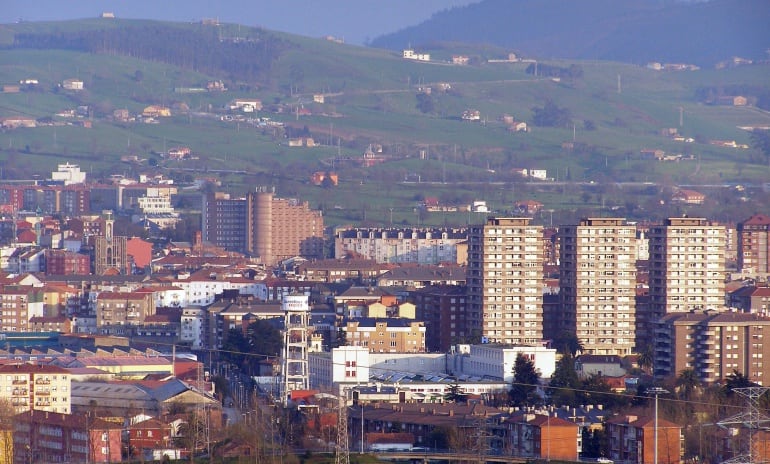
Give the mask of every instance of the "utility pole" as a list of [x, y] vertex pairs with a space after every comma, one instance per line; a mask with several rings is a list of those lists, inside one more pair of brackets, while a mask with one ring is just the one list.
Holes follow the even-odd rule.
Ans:
[[654, 387], [647, 390], [648, 394], [654, 395], [655, 399], [654, 420], [654, 459], [653, 464], [658, 464], [658, 398], [660, 394], [666, 394], [670, 392], [660, 387]]

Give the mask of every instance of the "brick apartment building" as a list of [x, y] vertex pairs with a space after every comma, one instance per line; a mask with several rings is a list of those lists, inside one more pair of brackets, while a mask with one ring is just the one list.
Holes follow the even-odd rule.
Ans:
[[684, 442], [682, 432], [682, 427], [672, 422], [659, 418], [657, 428], [658, 439], [657, 452], [657, 461], [655, 457], [655, 421], [653, 417], [643, 417], [631, 415], [623, 415], [610, 418], [605, 422], [605, 429], [609, 439], [609, 457], [612, 461], [633, 464], [646, 464], [654, 462], [661, 464], [681, 464], [684, 448]]
[[121, 462], [121, 425], [85, 415], [74, 415], [43, 411], [28, 411], [14, 417], [13, 446], [13, 464], [61, 462], [83, 462], [98, 463]]
[[656, 330], [654, 369], [656, 377], [663, 378], [676, 375], [684, 369], [693, 369], [700, 380], [706, 383], [713, 383], [724, 379], [735, 371], [740, 372], [753, 382], [763, 385], [770, 383], [770, 364], [763, 361], [770, 358], [770, 344], [765, 345], [764, 340], [770, 338], [770, 318], [759, 315], [736, 312], [694, 311], [687, 313], [671, 313], [661, 319]]
[[753, 275], [766, 275], [770, 273], [770, 216], [757, 214], [737, 224], [738, 244], [737, 262], [739, 271]]
[[430, 286], [410, 292], [410, 296], [416, 307], [416, 319], [425, 322], [426, 330], [427, 349], [431, 352], [448, 352], [450, 347], [460, 341], [467, 339], [470, 334], [467, 326], [466, 313], [466, 287], [457, 285], [447, 285], [445, 286]]
[[411, 353], [424, 353], [426, 349], [425, 340], [426, 336], [424, 323], [405, 319], [389, 318], [385, 319], [373, 318], [358, 318], [348, 322], [344, 329], [347, 345], [366, 347], [372, 352]]
[[527, 413], [520, 413], [512, 416], [506, 420], [507, 430], [510, 450], [512, 455], [540, 459], [571, 461], [578, 461], [578, 455], [582, 447], [582, 438], [579, 424], [556, 417], [546, 415]]
[[204, 241], [231, 251], [245, 252], [258, 257], [267, 265], [272, 265], [284, 259], [299, 256], [318, 259], [323, 257], [323, 242], [324, 222], [320, 211], [310, 209], [308, 203], [292, 199], [275, 198], [273, 192], [267, 189], [261, 188], [255, 192], [251, 192], [244, 198], [230, 198], [229, 194], [219, 193], [204, 196], [202, 210], [202, 237]]

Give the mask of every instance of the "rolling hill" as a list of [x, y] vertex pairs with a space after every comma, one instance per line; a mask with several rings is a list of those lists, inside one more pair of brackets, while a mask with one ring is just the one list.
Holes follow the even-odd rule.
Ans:
[[566, 2], [558, 0], [484, 0], [477, 3], [440, 12], [423, 23], [373, 39], [371, 46], [397, 50], [409, 46], [431, 48], [431, 44], [439, 42], [485, 43], [517, 51], [526, 56], [541, 59], [553, 58], [621, 61], [630, 63], [665, 62], [690, 63], [706, 67], [736, 56], [757, 60], [768, 58], [767, 48], [770, 43], [770, 8], [765, 0], [713, 0], [705, 2], [682, 3], [645, 0], [622, 1], [604, 0], [583, 0]]
[[[559, 60], [539, 61], [537, 72], [525, 61], [454, 66], [439, 58], [457, 49], [470, 54], [502, 54], [505, 49], [469, 44], [446, 44], [434, 51], [439, 59], [426, 63], [403, 59], [400, 53], [232, 25], [166, 23], [151, 21], [101, 19], [48, 23], [25, 23], [0, 26], [0, 82], [9, 91], [0, 93], [0, 118], [25, 117], [37, 121], [36, 128], [4, 129], [0, 134], [0, 158], [5, 179], [47, 175], [56, 163], [67, 160], [81, 164], [96, 178], [159, 169], [183, 185], [198, 176], [217, 175], [230, 191], [242, 192], [264, 184], [276, 185], [279, 195], [299, 195], [325, 210], [332, 223], [354, 221], [387, 222], [394, 207], [394, 221], [465, 222], [472, 219], [463, 212], [420, 217], [413, 207], [424, 196], [437, 196], [446, 204], [463, 204], [483, 197], [497, 210], [510, 209], [516, 199], [535, 198], [550, 207], [578, 213], [584, 208], [621, 208], [630, 217], [644, 214], [637, 206], [659, 202], [673, 185], [761, 184], [768, 175], [767, 161], [757, 150], [713, 145], [712, 140], [736, 141], [736, 145], [751, 144], [750, 134], [738, 126], [770, 126], [770, 114], [756, 107], [768, 92], [769, 65], [757, 64], [714, 70], [667, 72], [611, 61]], [[136, 116], [148, 105], [170, 106], [173, 116], [154, 120], [116, 120], [113, 111], [123, 109]], [[322, 189], [308, 183], [311, 172], [337, 170], [342, 181], [338, 188]], [[729, 94], [737, 89], [748, 91], [751, 105], [738, 107], [708, 104], [706, 100]], [[235, 99], [259, 100], [264, 108], [256, 114], [233, 113], [227, 105]], [[554, 183], [536, 183], [520, 177], [514, 168], [545, 169]], [[170, 147], [190, 146], [193, 158], [175, 162], [162, 156]], [[367, 148], [381, 146], [380, 164], [364, 168], [359, 161]], [[69, 77], [83, 80], [84, 91], [66, 91], [60, 84]], [[642, 149], [664, 151], [673, 161], [657, 161], [643, 154]], [[604, 186], [620, 182], [637, 183], [626, 194]], [[293, 147], [289, 139], [312, 137], [314, 146]], [[228, 91], [204, 91], [207, 83], [222, 80]], [[527, 122], [529, 131], [509, 131], [510, 120]], [[546, 108], [557, 112], [556, 125], [541, 118]], [[731, 203], [717, 205], [726, 216], [740, 210]], [[148, 160], [140, 165], [119, 162], [126, 155]], [[468, 110], [479, 111], [477, 122], [460, 118]], [[660, 132], [672, 128], [690, 144]], [[32, 87], [16, 84], [28, 78], [40, 82]], [[66, 116], [66, 110], [84, 112], [81, 117]], [[641, 195], [632, 205], [626, 195]], [[654, 182], [661, 187], [649, 189], [646, 182]], [[125, 39], [143, 33], [142, 40]]]

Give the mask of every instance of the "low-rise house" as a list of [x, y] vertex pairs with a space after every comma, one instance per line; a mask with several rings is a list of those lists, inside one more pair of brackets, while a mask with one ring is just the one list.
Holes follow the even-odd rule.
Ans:
[[706, 196], [702, 193], [693, 190], [683, 189], [678, 189], [672, 196], [672, 202], [679, 203], [699, 205], [704, 203]]
[[581, 355], [575, 361], [575, 369], [580, 377], [585, 378], [591, 376], [596, 376], [617, 377], [625, 375], [626, 371], [623, 367], [621, 358], [616, 355]]
[[128, 445], [130, 446], [131, 456], [136, 456], [145, 453], [146, 450], [163, 449], [169, 449], [172, 445], [172, 425], [156, 418], [151, 418], [128, 426]]
[[480, 121], [481, 118], [479, 110], [475, 110], [469, 109], [463, 112], [461, 118], [465, 121]]
[[144, 117], [152, 118], [163, 117], [171, 117], [171, 110], [167, 107], [156, 105], [151, 105], [146, 107], [145, 107], [142, 113]]
[[424, 62], [430, 61], [430, 54], [426, 53], [417, 53], [412, 49], [404, 49], [402, 55], [404, 59], [419, 61], [426, 61]]
[[76, 91], [84, 90], [84, 83], [82, 80], [71, 78], [72, 79], [67, 79], [62, 82], [62, 86], [65, 90], [69, 90]]
[[770, 316], [770, 287], [765, 286], [745, 285], [737, 289], [728, 293], [728, 307], [737, 308], [746, 313], [753, 313], [765, 316]]
[[715, 98], [713, 103], [717, 105], [736, 106], [746, 106], [748, 103], [748, 99], [743, 96], [721, 96], [716, 98]]
[[25, 128], [33, 128], [37, 126], [36, 120], [28, 117], [17, 116], [15, 117], [10, 117], [0, 118], [0, 127], [8, 129]]
[[532, 215], [536, 214], [541, 211], [543, 207], [543, 203], [539, 202], [535, 200], [525, 200], [516, 202], [514, 206], [518, 212], [525, 214]]

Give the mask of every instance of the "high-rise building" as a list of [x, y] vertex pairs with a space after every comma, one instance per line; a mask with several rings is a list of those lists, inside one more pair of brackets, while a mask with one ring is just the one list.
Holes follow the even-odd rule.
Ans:
[[738, 235], [738, 245], [737, 261], [739, 272], [748, 273], [754, 275], [765, 275], [770, 274], [770, 216], [758, 214], [750, 217], [737, 225]]
[[219, 192], [204, 195], [202, 203], [202, 237], [203, 241], [229, 251], [243, 252], [246, 248], [246, 238], [248, 217], [247, 212], [247, 203], [245, 198], [232, 198], [226, 193]]
[[324, 226], [322, 212], [310, 209], [308, 203], [292, 199], [275, 198], [273, 191], [260, 187], [257, 191], [251, 192], [244, 198], [231, 198], [228, 194], [218, 193], [205, 196], [202, 209], [202, 237], [204, 241], [231, 251], [243, 252], [261, 258], [262, 262], [271, 265], [283, 259], [298, 256], [317, 259], [323, 257], [323, 238]]
[[663, 225], [651, 227], [649, 235], [649, 291], [654, 320], [668, 313], [688, 311], [695, 309], [714, 309], [724, 306], [725, 300], [725, 227], [711, 222], [703, 218], [683, 218], [668, 218]]
[[628, 355], [633, 352], [635, 344], [636, 228], [621, 218], [587, 218], [574, 225], [561, 226], [559, 233], [561, 240], [560, 265], [560, 288], [562, 317], [566, 319], [564, 326], [574, 332], [581, 343], [584, 353], [602, 355]]
[[247, 209], [248, 217], [246, 250], [253, 255], [261, 258], [262, 262], [271, 265], [283, 259], [299, 256], [310, 258], [323, 258], [323, 239], [324, 225], [321, 211], [311, 210], [308, 203], [293, 199], [275, 198], [273, 192], [267, 189], [261, 188], [247, 196]]
[[530, 218], [489, 217], [485, 224], [472, 226], [469, 231], [468, 256], [468, 321], [471, 335], [481, 335], [482, 342], [531, 345], [540, 343], [543, 336], [543, 227], [530, 224]]

